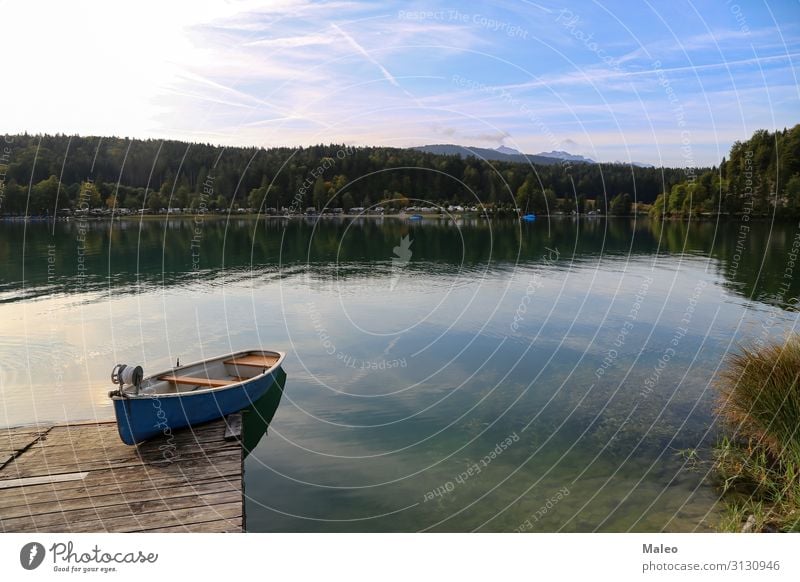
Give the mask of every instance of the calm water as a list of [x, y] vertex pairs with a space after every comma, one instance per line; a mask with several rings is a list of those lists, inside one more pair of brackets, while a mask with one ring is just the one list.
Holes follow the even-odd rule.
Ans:
[[183, 361], [256, 346], [288, 350], [283, 392], [276, 390], [247, 417], [250, 453], [246, 462], [247, 524], [252, 531], [595, 531], [684, 531], [712, 529], [718, 516], [717, 491], [701, 470], [688, 468], [679, 451], [696, 447], [704, 459], [716, 437], [711, 380], [725, 353], [742, 341], [780, 336], [797, 325], [797, 313], [789, 308], [800, 291], [800, 277], [785, 269], [798, 224], [752, 224], [748, 232], [738, 222], [655, 225], [643, 220], [540, 220], [534, 224], [382, 220], [343, 221], [209, 220], [197, 225], [190, 220], [92, 223], [83, 237], [76, 223], [0, 223], [0, 425], [110, 417], [108, 375], [115, 362], [139, 363], [152, 372]]

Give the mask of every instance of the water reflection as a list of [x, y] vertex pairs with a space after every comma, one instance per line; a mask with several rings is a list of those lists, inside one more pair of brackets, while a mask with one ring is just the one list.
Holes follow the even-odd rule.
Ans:
[[245, 459], [258, 445], [266, 434], [282, 398], [286, 384], [287, 375], [281, 367], [275, 374], [275, 381], [268, 391], [257, 401], [243, 411], [243, 429], [242, 438]]
[[458, 272], [469, 278], [490, 269], [508, 270], [520, 265], [540, 265], [550, 249], [559, 249], [562, 269], [608, 259], [646, 256], [655, 259], [677, 255], [692, 255], [710, 258], [709, 267], [722, 275], [732, 293], [786, 308], [800, 293], [800, 276], [786, 276], [786, 257], [798, 232], [797, 223], [684, 221], [653, 222], [645, 219], [607, 219], [579, 220], [565, 218], [527, 223], [465, 219], [458, 221], [428, 219], [414, 223], [397, 219], [246, 220], [209, 217], [204, 222], [199, 236], [191, 219], [102, 222], [89, 223], [82, 252], [85, 277], [79, 277], [78, 225], [74, 222], [54, 225], [6, 223], [0, 233], [0, 301], [11, 301], [57, 293], [82, 293], [93, 290], [120, 293], [143, 291], [155, 285], [164, 288], [202, 282], [279, 279], [296, 276], [325, 280], [353, 277], [391, 277], [395, 246], [403, 236], [413, 240], [409, 271], [431, 275]]

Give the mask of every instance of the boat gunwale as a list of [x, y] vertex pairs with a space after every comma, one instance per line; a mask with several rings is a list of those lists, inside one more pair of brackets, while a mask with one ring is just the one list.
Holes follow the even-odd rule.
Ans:
[[143, 382], [150, 380], [160, 381], [158, 377], [168, 374], [174, 374], [176, 369], [178, 370], [218, 360], [232, 358], [257, 352], [268, 352], [278, 355], [278, 360], [266, 370], [255, 376], [242, 380], [236, 381], [224, 386], [204, 388], [183, 392], [156, 394], [145, 394], [115, 395], [111, 396], [111, 400], [127, 400], [168, 398], [192, 396], [223, 391], [240, 386], [273, 374], [282, 364], [286, 356], [286, 352], [275, 350], [263, 350], [249, 349], [197, 361], [175, 368], [153, 374], [144, 378]]

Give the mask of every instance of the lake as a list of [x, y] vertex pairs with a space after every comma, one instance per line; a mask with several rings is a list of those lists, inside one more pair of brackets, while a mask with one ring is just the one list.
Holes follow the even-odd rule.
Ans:
[[324, 219], [228, 219], [207, 217], [200, 221], [179, 218], [106, 222], [0, 223], [0, 425], [112, 418], [109, 373], [115, 363], [138, 363], [148, 372], [238, 349], [255, 348], [287, 350], [284, 386], [245, 418], [252, 426], [259, 411], [271, 422], [246, 459], [247, 528], [255, 531], [710, 531], [720, 515], [719, 493], [704, 464], [716, 439], [713, 380], [724, 356], [743, 342], [778, 339], [799, 324], [795, 306], [800, 284], [788, 261], [799, 232], [797, 223], [671, 222], [661, 225], [642, 219], [561, 218], [525, 223], [480, 220]]

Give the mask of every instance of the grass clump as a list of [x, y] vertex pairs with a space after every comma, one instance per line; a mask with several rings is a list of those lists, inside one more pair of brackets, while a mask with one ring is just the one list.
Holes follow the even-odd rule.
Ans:
[[793, 334], [785, 342], [743, 348], [740, 352], [729, 357], [718, 384], [718, 411], [729, 436], [723, 437], [716, 447], [714, 469], [721, 482], [727, 512], [720, 526], [725, 531], [740, 531], [747, 523], [747, 529], [754, 531], [800, 531], [800, 336]]

